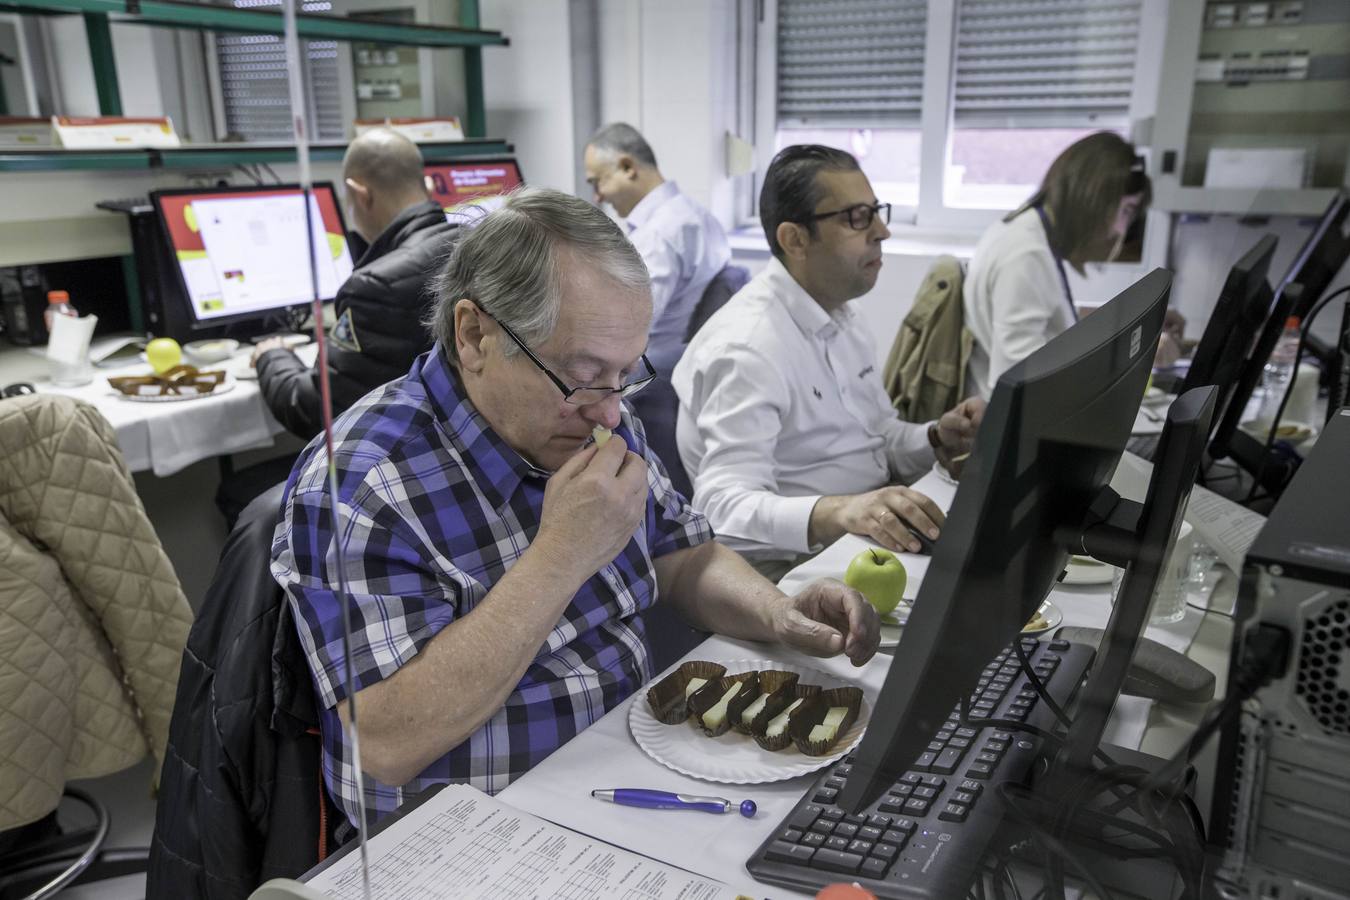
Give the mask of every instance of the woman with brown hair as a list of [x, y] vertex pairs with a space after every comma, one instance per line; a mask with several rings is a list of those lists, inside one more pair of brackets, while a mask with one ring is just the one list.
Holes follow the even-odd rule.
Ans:
[[1051, 165], [1038, 191], [1025, 204], [988, 229], [976, 247], [962, 286], [965, 321], [974, 338], [967, 374], [967, 390], [987, 398], [1000, 375], [1077, 321], [1078, 315], [1068, 281], [1066, 265], [1083, 275], [1085, 263], [1109, 261], [1117, 257], [1129, 227], [1147, 209], [1152, 189], [1142, 161], [1132, 145], [1113, 132], [1097, 132], [1078, 141], [1062, 152]]

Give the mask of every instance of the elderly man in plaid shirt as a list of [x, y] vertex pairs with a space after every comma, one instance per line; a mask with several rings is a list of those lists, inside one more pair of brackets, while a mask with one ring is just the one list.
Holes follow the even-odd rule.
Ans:
[[[820, 582], [789, 598], [712, 537], [704, 518], [673, 489], [658, 458], [648, 450], [640, 423], [621, 402], [655, 376], [644, 354], [652, 310], [647, 272], [633, 247], [609, 219], [584, 201], [550, 190], [524, 190], [513, 195], [457, 244], [441, 277], [433, 326], [437, 344], [403, 377], [368, 395], [333, 424], [343, 553], [334, 550], [327, 480], [328, 460], [320, 437], [306, 449], [292, 475], [273, 547], [273, 573], [290, 598], [321, 703], [325, 783], [354, 824], [360, 807], [348, 735], [340, 574], [352, 617], [351, 649], [368, 821], [374, 822], [432, 784], [464, 781], [491, 793], [500, 790], [638, 689], [651, 675], [642, 612], [656, 602], [672, 604], [693, 625], [734, 637], [783, 643], [820, 657], [844, 653], [859, 666], [876, 652], [877, 614], [858, 593], [837, 582]], [[615, 431], [602, 447], [589, 440], [596, 425]]]

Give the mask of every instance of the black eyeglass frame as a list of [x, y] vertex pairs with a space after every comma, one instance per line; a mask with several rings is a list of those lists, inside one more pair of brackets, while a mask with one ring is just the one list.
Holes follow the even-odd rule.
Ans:
[[[856, 204], [842, 209], [811, 215], [797, 224], [808, 224], [839, 215], [847, 215], [847, 223], [852, 230], [859, 231], [865, 231], [871, 227], [877, 216], [882, 216], [883, 225], [890, 225], [892, 207], [890, 203], [878, 202], [874, 204]], [[861, 210], [866, 210], [868, 214], [866, 223], [860, 225], [855, 224], [854, 214]]]
[[[488, 311], [477, 301], [473, 299], [474, 306], [500, 327], [503, 331], [525, 354], [529, 359], [558, 389], [562, 394], [565, 402], [575, 406], [585, 406], [604, 401], [611, 395], [616, 394], [622, 398], [632, 396], [647, 386], [657, 377], [657, 373], [644, 352], [639, 358], [646, 370], [647, 375], [618, 388], [607, 388], [588, 386], [570, 387], [545, 364], [513, 330]], [[576, 396], [588, 391], [593, 399], [577, 400]]]

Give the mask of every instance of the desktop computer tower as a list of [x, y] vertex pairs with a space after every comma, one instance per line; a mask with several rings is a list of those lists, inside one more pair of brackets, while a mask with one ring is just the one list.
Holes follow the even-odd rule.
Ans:
[[1332, 419], [1248, 552], [1242, 577], [1230, 678], [1243, 661], [1244, 636], [1265, 625], [1284, 630], [1288, 650], [1285, 664], [1270, 683], [1256, 691], [1222, 733], [1209, 838], [1222, 858], [1218, 896], [1310, 900], [1350, 897], [1350, 437], [1350, 409], [1341, 409]]

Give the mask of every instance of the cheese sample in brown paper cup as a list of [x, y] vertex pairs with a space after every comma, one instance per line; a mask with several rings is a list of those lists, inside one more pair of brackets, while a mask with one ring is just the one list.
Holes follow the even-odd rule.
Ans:
[[805, 703], [791, 721], [788, 728], [792, 741], [799, 751], [808, 756], [827, 756], [839, 739], [849, 731], [859, 714], [863, 697], [862, 691], [855, 687], [843, 687], [821, 691]]
[[795, 673], [777, 670], [762, 670], [758, 674], [754, 697], [731, 723], [733, 729], [742, 734], [754, 734], [753, 723], [755, 719], [760, 718], [766, 722], [795, 698], [793, 690], [800, 676]]
[[790, 731], [790, 725], [793, 718], [802, 707], [822, 689], [818, 686], [799, 682], [783, 689], [781, 698], [775, 698], [775, 702], [782, 701], [778, 709], [771, 715], [766, 711], [757, 716], [751, 725], [751, 732], [757, 744], [765, 750], [776, 751], [784, 749], [793, 743]]
[[698, 726], [710, 737], [716, 737], [728, 731], [732, 721], [740, 716], [741, 711], [754, 700], [758, 693], [758, 672], [752, 671], [722, 677], [693, 693], [689, 698], [688, 706], [690, 715]]
[[663, 724], [670, 725], [678, 724], [688, 717], [688, 702], [692, 695], [708, 684], [722, 678], [725, 673], [725, 666], [713, 662], [694, 660], [685, 663], [648, 690], [647, 699], [654, 718]]

